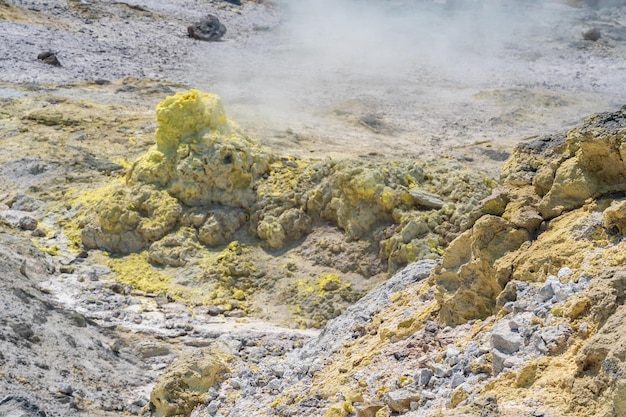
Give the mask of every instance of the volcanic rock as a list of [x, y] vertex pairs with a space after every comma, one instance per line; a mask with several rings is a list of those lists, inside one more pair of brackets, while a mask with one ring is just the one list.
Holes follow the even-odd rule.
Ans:
[[45, 63], [53, 66], [60, 67], [62, 66], [55, 53], [50, 51], [45, 51], [38, 54], [37, 59], [40, 60]]
[[597, 28], [593, 28], [586, 31], [582, 34], [584, 40], [596, 41], [600, 39], [601, 35], [600, 31]]
[[226, 28], [219, 20], [217, 16], [209, 14], [207, 17], [195, 23], [187, 28], [189, 37], [204, 41], [219, 41], [226, 32]]

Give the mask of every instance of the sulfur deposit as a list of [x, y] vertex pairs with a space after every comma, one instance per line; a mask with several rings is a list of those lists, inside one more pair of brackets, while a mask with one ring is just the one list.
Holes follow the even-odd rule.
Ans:
[[[246, 298], [239, 291], [252, 291], [256, 287], [272, 285], [272, 272], [259, 265], [247, 268], [245, 256], [237, 257], [223, 274], [215, 275], [225, 257], [218, 253], [231, 245], [244, 245], [258, 252], [263, 248], [271, 253], [301, 246], [304, 262], [322, 263], [332, 272], [353, 273], [352, 280], [392, 272], [417, 259], [437, 259], [447, 245], [475, 219], [480, 200], [491, 192], [493, 181], [454, 162], [397, 161], [377, 164], [354, 160], [306, 160], [276, 155], [245, 135], [228, 118], [217, 95], [191, 90], [168, 97], [157, 106], [156, 144], [131, 165], [123, 182], [113, 183], [104, 191], [96, 191], [82, 200], [84, 207], [77, 222], [83, 247], [122, 255], [147, 253], [147, 260], [155, 267], [198, 267], [192, 280], [201, 283], [213, 303], [232, 306], [231, 299], [239, 302]], [[341, 238], [335, 243], [306, 243], [307, 236], [330, 226], [339, 231]], [[347, 300], [355, 298], [356, 294], [344, 295], [339, 307], [315, 320], [318, 325], [335, 316]], [[284, 296], [297, 304], [301, 297], [287, 289]], [[337, 254], [349, 261], [337, 262]]]

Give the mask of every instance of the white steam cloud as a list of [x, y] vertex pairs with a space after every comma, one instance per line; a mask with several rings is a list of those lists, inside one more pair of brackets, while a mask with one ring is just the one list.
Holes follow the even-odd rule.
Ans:
[[[250, 30], [248, 36], [236, 44], [227, 42], [211, 45], [205, 58], [208, 77], [203, 88], [220, 93], [234, 117], [244, 123], [272, 123], [278, 127], [310, 122], [313, 118], [353, 100], [372, 107], [372, 112], [383, 112], [389, 120], [428, 119], [417, 115], [428, 115], [433, 119], [452, 111], [461, 111], [454, 106], [472, 106], [475, 94], [482, 90], [507, 89], [540, 89], [569, 94], [599, 93], [617, 100], [626, 99], [624, 84], [623, 59], [600, 61], [591, 54], [570, 45], [582, 41], [581, 32], [585, 29], [584, 12], [561, 3], [538, 0], [450, 0], [445, 1], [414, 0], [286, 0], [276, 5], [280, 17], [279, 22], [268, 30]], [[577, 108], [571, 117], [590, 110]], [[436, 128], [438, 123], [431, 123], [426, 129]]]

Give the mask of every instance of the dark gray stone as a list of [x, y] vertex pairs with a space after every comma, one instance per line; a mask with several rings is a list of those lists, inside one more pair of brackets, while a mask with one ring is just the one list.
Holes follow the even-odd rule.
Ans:
[[601, 38], [601, 34], [599, 30], [597, 28], [593, 28], [586, 31], [584, 31], [582, 35], [584, 40], [597, 41]]
[[55, 53], [50, 51], [45, 51], [38, 54], [37, 59], [49, 65], [60, 67], [62, 66]]
[[195, 23], [187, 28], [189, 37], [204, 41], [219, 41], [226, 32], [226, 28], [219, 20], [217, 16], [208, 14], [205, 19]]

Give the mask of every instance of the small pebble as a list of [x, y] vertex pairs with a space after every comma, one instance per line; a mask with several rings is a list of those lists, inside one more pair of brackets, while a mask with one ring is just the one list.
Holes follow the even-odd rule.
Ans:
[[61, 393], [68, 395], [72, 395], [73, 391], [73, 387], [68, 383], [60, 383], [58, 387], [58, 391]]
[[592, 28], [592, 29], [585, 31], [582, 35], [584, 40], [596, 41], [600, 39], [601, 35], [600, 31], [596, 28]]

